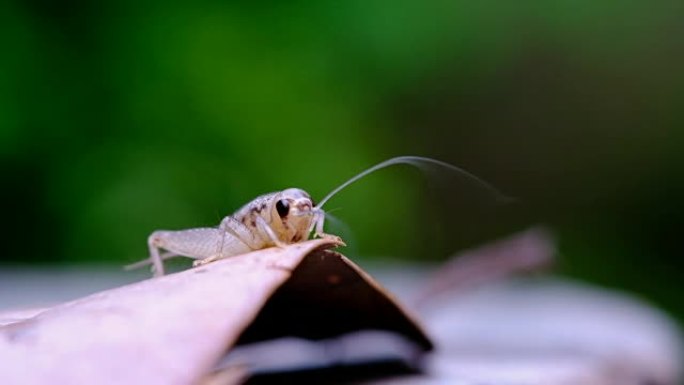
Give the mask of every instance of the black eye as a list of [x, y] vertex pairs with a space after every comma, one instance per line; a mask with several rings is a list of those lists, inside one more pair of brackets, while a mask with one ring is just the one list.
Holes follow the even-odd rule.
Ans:
[[284, 200], [279, 200], [276, 204], [276, 208], [278, 213], [281, 218], [286, 217], [289, 211], [289, 203], [288, 201], [283, 199]]

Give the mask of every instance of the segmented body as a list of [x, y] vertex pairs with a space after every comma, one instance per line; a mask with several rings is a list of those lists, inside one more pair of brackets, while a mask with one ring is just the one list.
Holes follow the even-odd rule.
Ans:
[[[239, 209], [232, 215], [224, 218], [218, 228], [197, 228], [175, 231], [161, 230], [153, 232], [148, 239], [150, 259], [128, 266], [134, 268], [149, 263], [153, 265], [154, 275], [164, 275], [163, 260], [177, 256], [184, 256], [195, 259], [197, 264], [207, 263], [215, 260], [269, 247], [296, 243], [307, 239], [314, 226], [320, 222], [317, 228], [322, 236], [323, 216], [316, 210], [309, 194], [300, 189], [292, 188], [281, 191], [262, 195]], [[165, 254], [160, 254], [160, 249], [168, 250]]]

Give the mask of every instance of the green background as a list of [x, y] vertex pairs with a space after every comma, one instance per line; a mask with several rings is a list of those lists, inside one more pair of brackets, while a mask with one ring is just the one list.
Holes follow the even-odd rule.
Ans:
[[684, 294], [681, 232], [684, 227], [684, 130], [684, 1], [379, 1], [116, 1], [92, 2], [73, 0], [12, 2], [0, 4], [0, 155], [3, 251], [0, 264], [126, 263], [146, 257], [146, 237], [152, 230], [210, 226], [259, 194], [296, 185], [319, 199], [344, 180], [371, 165], [395, 155], [412, 154], [440, 158], [467, 169], [518, 200], [513, 204], [499, 205], [471, 183], [444, 173], [429, 173], [427, 180], [405, 166], [381, 172], [353, 186], [327, 204], [353, 231], [340, 230], [353, 247], [348, 253], [361, 259], [376, 256], [441, 261], [450, 254], [536, 223], [546, 223], [558, 234], [561, 273], [636, 293], [684, 317]]

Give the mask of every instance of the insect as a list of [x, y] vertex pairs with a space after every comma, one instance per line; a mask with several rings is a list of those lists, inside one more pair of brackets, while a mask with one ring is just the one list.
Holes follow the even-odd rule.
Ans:
[[[448, 169], [477, 182], [496, 197], [507, 198], [481, 179], [458, 167], [436, 159], [414, 156], [402, 156], [389, 159], [365, 170], [351, 178], [334, 189], [316, 205], [307, 191], [297, 188], [291, 188], [259, 196], [232, 214], [223, 219], [218, 227], [209, 227], [172, 231], [161, 230], [155, 231], [148, 237], [149, 258], [145, 260], [126, 266], [128, 270], [151, 264], [154, 276], [164, 275], [163, 261], [173, 257], [183, 256], [195, 259], [193, 266], [203, 265], [221, 259], [271, 247], [280, 247], [307, 240], [313, 231], [315, 237], [332, 238], [343, 244], [339, 237], [324, 233], [324, 223], [326, 214], [322, 207], [333, 196], [351, 184], [373, 172], [395, 164], [409, 164], [417, 166], [435, 165]], [[159, 250], [167, 250], [162, 254]]]

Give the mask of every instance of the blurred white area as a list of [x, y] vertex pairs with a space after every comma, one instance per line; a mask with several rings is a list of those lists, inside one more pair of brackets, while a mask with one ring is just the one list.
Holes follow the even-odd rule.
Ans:
[[[540, 278], [512, 279], [455, 293], [446, 292], [434, 296], [418, 310], [428, 333], [436, 342], [437, 352], [426, 361], [430, 379], [396, 379], [398, 384], [429, 384], [448, 383], [455, 378], [463, 379], [465, 384], [626, 384], [680, 384], [684, 374], [684, 341], [677, 323], [664, 312], [631, 295], [558, 278]], [[431, 273], [426, 270], [407, 268], [370, 269], [379, 280], [404, 301], [409, 302]]]
[[32, 268], [10, 267], [0, 268], [0, 311], [22, 308], [44, 307], [71, 300], [100, 291], [120, 286], [141, 280], [149, 276], [148, 272], [144, 269], [132, 272], [124, 272], [121, 266], [103, 267], [77, 267], [44, 268]]
[[[683, 357], [681, 334], [675, 322], [662, 311], [633, 296], [562, 279], [546, 277], [541, 278], [511, 279], [455, 293], [444, 292], [434, 296], [415, 311], [437, 345], [437, 351], [426, 360], [427, 376], [394, 378], [391, 383], [452, 383], [457, 379], [464, 384], [635, 384], [651, 383], [676, 385], [681, 381]], [[123, 272], [118, 267], [110, 269], [76, 268], [53, 270], [5, 269], [0, 272], [0, 314], [9, 309], [39, 307], [65, 301], [146, 278], [148, 271]], [[432, 267], [389, 263], [361, 264], [403, 302], [408, 305], [436, 269]]]

